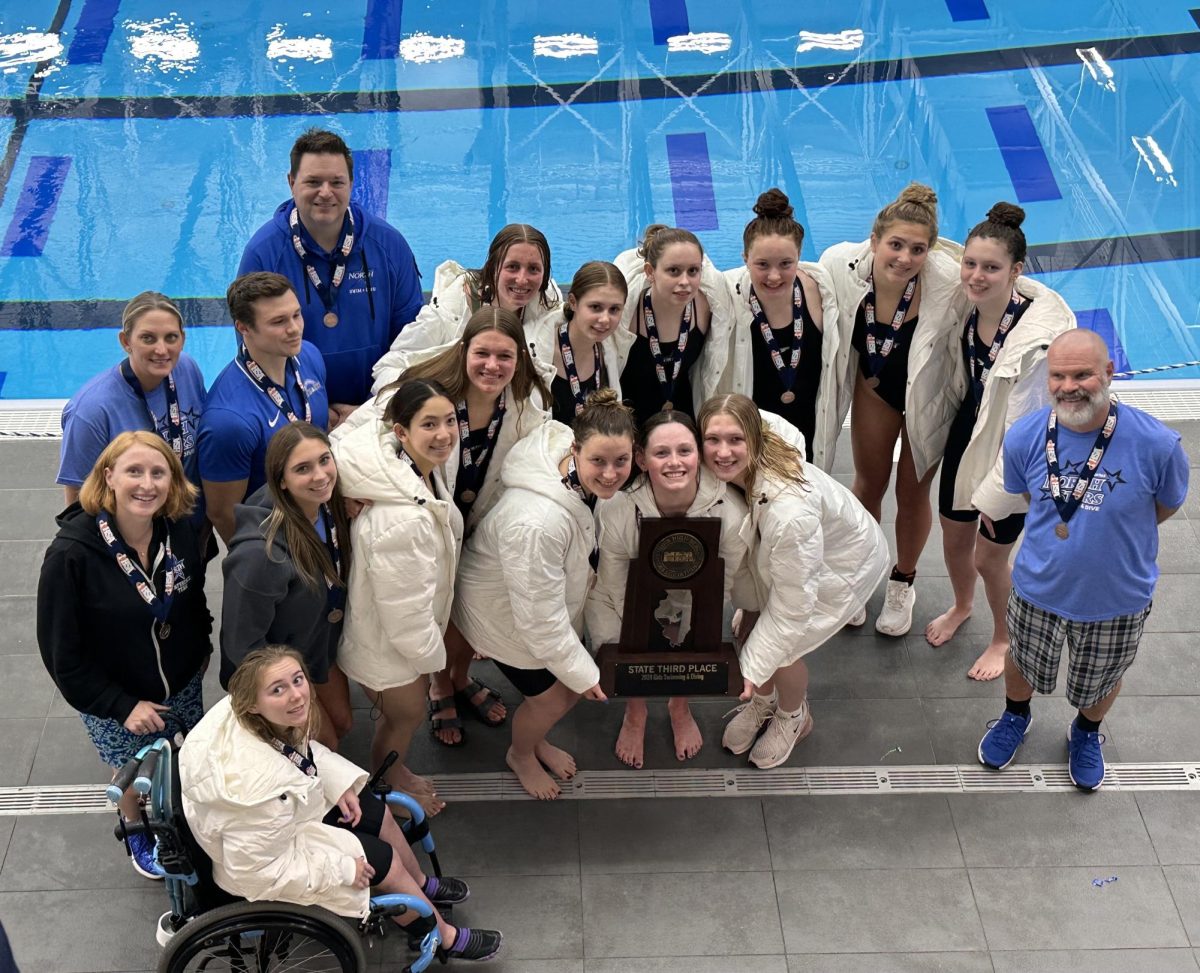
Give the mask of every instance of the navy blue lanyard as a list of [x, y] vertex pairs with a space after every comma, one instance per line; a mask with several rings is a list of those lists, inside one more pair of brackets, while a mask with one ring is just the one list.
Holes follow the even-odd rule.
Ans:
[[[162, 436], [176, 455], [182, 460], [184, 445], [182, 422], [176, 386], [172, 374], [168, 373], [164, 380], [164, 390], [166, 405], [167, 432]], [[153, 430], [157, 431], [157, 419], [149, 406], [147, 398], [140, 382], [137, 378], [128, 359], [121, 361], [120, 369], [123, 378], [142, 402], [150, 419]]]

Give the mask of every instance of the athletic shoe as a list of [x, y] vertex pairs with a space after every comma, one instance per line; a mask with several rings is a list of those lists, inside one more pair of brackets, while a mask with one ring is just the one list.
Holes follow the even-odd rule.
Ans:
[[454, 942], [448, 946], [444, 944], [438, 949], [438, 956], [443, 964], [449, 959], [486, 962], [495, 957], [501, 949], [503, 937], [499, 931], [459, 927]]
[[790, 756], [796, 744], [810, 733], [814, 723], [806, 700], [799, 713], [793, 716], [782, 715], [777, 708], [773, 718], [765, 731], [755, 744], [750, 753], [749, 762], [762, 769], [769, 769], [783, 764]]
[[1005, 769], [1013, 760], [1032, 722], [1032, 714], [1024, 717], [1006, 710], [999, 719], [989, 722], [987, 731], [980, 742], [977, 753], [980, 763], [997, 770]]
[[769, 698], [755, 694], [751, 695], [750, 701], [742, 704], [729, 712], [736, 713], [726, 726], [722, 737], [722, 746], [733, 753], [741, 755], [752, 748], [763, 725], [774, 713], [777, 696], [773, 693]]
[[865, 606], [862, 606], [850, 620], [846, 623], [847, 627], [858, 628], [865, 624], [867, 615]]
[[1099, 733], [1094, 731], [1090, 732], [1079, 729], [1073, 719], [1068, 729], [1069, 774], [1076, 787], [1086, 791], [1094, 791], [1101, 787], [1105, 776], [1105, 768], [1101, 745], [1105, 738]]
[[914, 586], [902, 581], [889, 580], [887, 583], [884, 606], [876, 622], [876, 631], [882, 634], [894, 637], [902, 636], [910, 630], [915, 602], [915, 590]]
[[164, 877], [164, 873], [155, 858], [155, 843], [153, 839], [142, 833], [128, 835], [128, 842], [131, 854], [132, 866], [137, 873], [147, 879], [160, 880]]
[[459, 904], [467, 900], [471, 894], [467, 883], [460, 879], [446, 876], [436, 877], [431, 875], [427, 877], [422, 890], [431, 903], [438, 907], [451, 906]]

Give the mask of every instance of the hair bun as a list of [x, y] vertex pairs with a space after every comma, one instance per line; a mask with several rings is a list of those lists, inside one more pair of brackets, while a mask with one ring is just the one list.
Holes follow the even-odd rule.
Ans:
[[624, 408], [616, 391], [609, 387], [604, 387], [593, 392], [588, 395], [585, 401], [585, 408], [606, 407], [611, 407], [615, 406]]
[[1011, 203], [1002, 201], [995, 204], [987, 213], [987, 221], [1016, 229], [1021, 226], [1025, 218], [1025, 211], [1021, 207]]
[[768, 218], [793, 218], [794, 210], [786, 194], [776, 187], [772, 187], [759, 196], [753, 208], [753, 212], [759, 217]]
[[639, 255], [644, 257], [649, 253], [653, 238], [661, 232], [670, 229], [666, 224], [659, 223], [647, 226], [643, 234], [643, 237], [637, 251]]
[[912, 182], [902, 190], [897, 198], [897, 202], [906, 202], [924, 207], [935, 213], [938, 201], [937, 193], [930, 187], [917, 182]]

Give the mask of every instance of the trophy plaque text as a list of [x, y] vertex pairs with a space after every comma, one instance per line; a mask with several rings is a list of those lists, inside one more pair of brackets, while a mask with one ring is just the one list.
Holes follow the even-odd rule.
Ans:
[[733, 645], [722, 640], [724, 596], [724, 565], [719, 553], [721, 522], [715, 518], [643, 518], [640, 523], [638, 557], [630, 562], [625, 593], [620, 643], [601, 646], [597, 656], [602, 690], [611, 697], [739, 695], [744, 685]]

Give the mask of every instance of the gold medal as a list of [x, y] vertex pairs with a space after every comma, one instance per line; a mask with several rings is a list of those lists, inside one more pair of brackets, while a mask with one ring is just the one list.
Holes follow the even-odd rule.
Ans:
[[461, 496], [462, 502], [469, 504], [474, 502], [477, 496], [476, 491], [468, 489], [462, 492]]
[[1058, 538], [1064, 540], [1068, 538], [1069, 534], [1069, 530], [1067, 524], [1061, 521], [1057, 526], [1056, 524], [1054, 531]]
[[343, 610], [339, 608], [334, 608], [327, 614], [327, 619], [331, 624], [335, 624], [341, 621], [344, 616]]
[[790, 390], [784, 391], [781, 396], [781, 401], [785, 404], [790, 404], [795, 401], [795, 393]]
[[338, 326], [339, 320], [338, 315], [332, 311], [327, 311], [323, 318], [323, 322], [326, 327], [331, 328]]
[[674, 408], [672, 401], [668, 401], [663, 404], [662, 411], [672, 411]]

